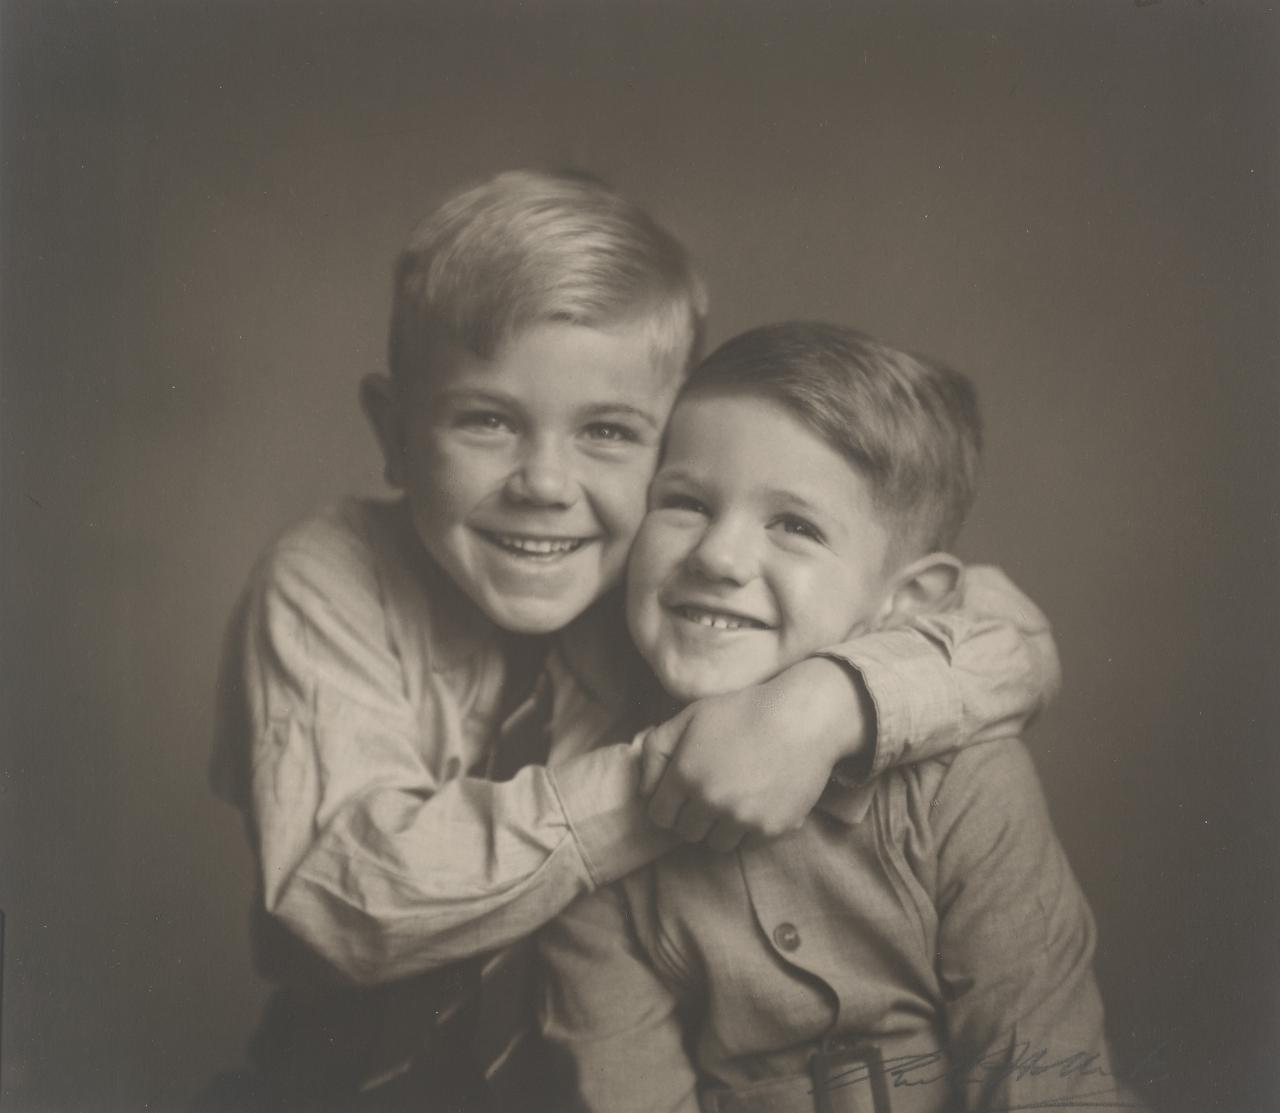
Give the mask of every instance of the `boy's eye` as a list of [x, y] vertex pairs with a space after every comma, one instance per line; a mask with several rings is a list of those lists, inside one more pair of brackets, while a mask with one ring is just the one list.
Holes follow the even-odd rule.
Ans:
[[656, 501], [656, 508], [661, 509], [680, 510], [705, 515], [709, 513], [706, 505], [692, 496], [675, 492], [667, 492], [659, 495]]
[[821, 530], [811, 522], [796, 515], [783, 515], [777, 522], [784, 532], [790, 535], [801, 537], [821, 543], [825, 541]]
[[514, 425], [511, 419], [502, 413], [495, 411], [473, 410], [460, 412], [455, 418], [455, 426], [459, 428], [482, 432], [507, 432], [514, 431]]
[[588, 437], [593, 440], [606, 443], [635, 443], [639, 438], [635, 431], [627, 426], [612, 422], [595, 422], [586, 427], [585, 432]]

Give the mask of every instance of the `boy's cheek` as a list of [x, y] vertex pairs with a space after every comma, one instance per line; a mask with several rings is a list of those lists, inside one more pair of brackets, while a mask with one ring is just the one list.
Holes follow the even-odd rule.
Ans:
[[635, 541], [645, 517], [647, 506], [647, 477], [635, 476], [632, 480], [616, 490], [612, 502], [614, 506], [613, 534], [630, 549]]

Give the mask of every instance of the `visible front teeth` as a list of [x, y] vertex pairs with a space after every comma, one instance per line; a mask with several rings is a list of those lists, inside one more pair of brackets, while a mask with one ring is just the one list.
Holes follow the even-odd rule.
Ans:
[[764, 625], [754, 620], [688, 606], [678, 608], [680, 614], [688, 620], [704, 627], [723, 630], [756, 629], [763, 629]]
[[547, 539], [529, 538], [510, 535], [488, 534], [496, 543], [507, 550], [532, 555], [557, 555], [572, 552], [584, 545], [584, 539]]

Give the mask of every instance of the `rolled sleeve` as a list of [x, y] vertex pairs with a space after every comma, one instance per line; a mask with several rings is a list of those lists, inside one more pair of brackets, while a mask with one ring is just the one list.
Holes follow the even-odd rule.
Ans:
[[276, 548], [256, 572], [230, 634], [221, 694], [222, 712], [214, 765], [215, 787], [244, 811], [259, 867], [260, 912], [275, 918], [352, 982], [369, 983], [407, 977], [510, 942], [542, 926], [575, 897], [649, 859], [648, 826], [636, 797], [636, 761], [626, 745], [568, 759], [554, 782], [546, 768], [532, 765], [502, 784], [459, 775], [484, 739], [483, 708], [462, 702], [455, 690], [473, 691], [475, 676], [462, 670], [451, 680], [397, 640], [397, 630], [386, 614], [387, 586], [354, 530], [340, 530], [330, 522]]
[[654, 826], [646, 817], [646, 801], [640, 797], [641, 755], [639, 737], [632, 744], [608, 746], [553, 767], [549, 773], [594, 886], [605, 886], [644, 866], [681, 842], [677, 837]]
[[837, 768], [845, 782], [856, 781], [859, 768], [877, 776], [888, 768], [933, 757], [963, 745], [1019, 736], [1027, 724], [1057, 692], [1060, 678], [1057, 654], [1048, 623], [1039, 609], [996, 568], [974, 567], [967, 571], [955, 610], [916, 616], [909, 625], [871, 632], [821, 653], [858, 673], [866, 688], [875, 712], [874, 747], [870, 761]]

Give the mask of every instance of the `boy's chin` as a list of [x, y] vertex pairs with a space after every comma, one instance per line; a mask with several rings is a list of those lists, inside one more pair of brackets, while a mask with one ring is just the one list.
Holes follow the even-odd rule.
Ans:
[[488, 619], [501, 628], [515, 634], [542, 635], [554, 633], [569, 625], [594, 603], [594, 598], [586, 595], [569, 600], [496, 598], [491, 596], [474, 600]]
[[708, 670], [669, 670], [660, 672], [659, 680], [663, 688], [671, 697], [682, 705], [717, 696], [736, 692], [769, 679], [774, 674], [757, 670]]

